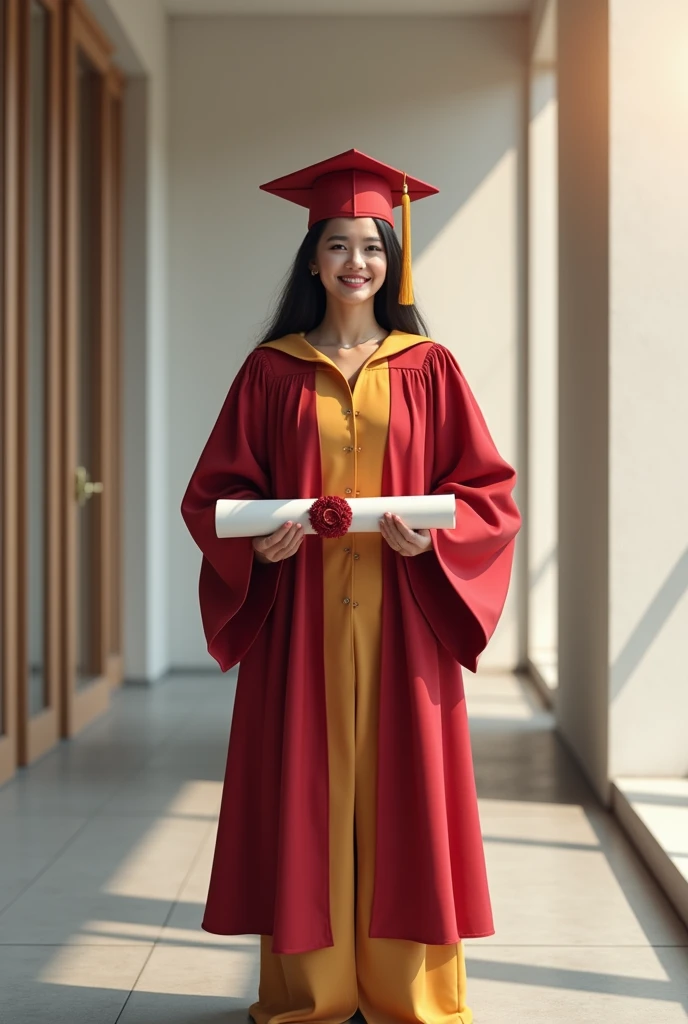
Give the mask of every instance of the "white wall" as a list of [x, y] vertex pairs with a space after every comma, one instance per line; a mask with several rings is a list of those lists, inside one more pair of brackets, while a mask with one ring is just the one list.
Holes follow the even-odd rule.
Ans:
[[124, 556], [123, 605], [125, 677], [130, 680], [151, 680], [163, 675], [169, 666], [167, 597], [168, 593], [167, 484], [167, 372], [169, 363], [167, 321], [167, 56], [168, 28], [162, 0], [90, 0], [90, 6], [116, 48], [115, 61], [128, 74], [124, 102], [123, 374], [124, 486]]
[[688, 257], [688, 77], [687, 66], [688, 8], [676, 0], [658, 0], [649, 7], [643, 0], [559, 0], [560, 378], [559, 654], [560, 684], [558, 707], [560, 728], [603, 799], [608, 795], [608, 779], [623, 775], [684, 776], [688, 770], [688, 695], [685, 648], [688, 619], [688, 479], [685, 440], [688, 435], [688, 372], [686, 268]]
[[[191, 667], [213, 664], [205, 651], [197, 600], [199, 554], [178, 514], [182, 494], [234, 374], [255, 341], [277, 287], [306, 230], [306, 211], [259, 191], [262, 182], [353, 146], [438, 185], [441, 194], [413, 206], [414, 273], [418, 300], [429, 319], [433, 336], [457, 353], [504, 457], [518, 461], [517, 405], [524, 340], [524, 149], [528, 23], [524, 18], [456, 19], [174, 18], [171, 29], [169, 413], [166, 453], [170, 461], [168, 493], [170, 650], [173, 665]], [[513, 665], [518, 654], [514, 598], [482, 664]]]
[[528, 444], [528, 642], [529, 656], [548, 686], [555, 687], [557, 674], [557, 574], [558, 570], [557, 507], [558, 388], [557, 261], [557, 115], [556, 74], [553, 68], [534, 65], [531, 77], [529, 139], [529, 217]]
[[[688, 5], [677, 0], [654, 0], [650, 10], [644, 0], [611, 0], [610, 5], [610, 355], [610, 775], [685, 775], [688, 771], [688, 674], [685, 645], [688, 628], [688, 343]], [[654, 724], [648, 731], [648, 711]]]

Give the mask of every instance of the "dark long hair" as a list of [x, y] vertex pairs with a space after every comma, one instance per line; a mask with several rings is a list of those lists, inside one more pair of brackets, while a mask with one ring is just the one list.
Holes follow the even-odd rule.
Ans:
[[[259, 345], [292, 333], [309, 332], [320, 324], [325, 315], [327, 294], [319, 276], [310, 274], [309, 262], [314, 259], [317, 245], [328, 220], [321, 220], [312, 226], [301, 243]], [[401, 270], [401, 247], [394, 229], [385, 221], [374, 218], [387, 255], [387, 269], [384, 283], [374, 296], [374, 312], [376, 320], [387, 331], [397, 330], [405, 333], [428, 336], [427, 325], [415, 305], [399, 305], [398, 298]]]

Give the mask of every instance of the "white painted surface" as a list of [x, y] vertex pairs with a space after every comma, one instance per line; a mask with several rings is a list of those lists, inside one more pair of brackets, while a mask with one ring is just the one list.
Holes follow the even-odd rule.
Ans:
[[541, 67], [547, 66], [551, 67], [556, 61], [557, 31], [557, 0], [532, 0], [530, 11], [531, 33], [531, 49], [534, 62]]
[[287, 16], [291, 15], [344, 16], [398, 16], [497, 15], [525, 13], [530, 9], [530, 0], [347, 0], [346, 5], [339, 0], [164, 0], [168, 12], [173, 15], [251, 15]]
[[688, 928], [688, 778], [643, 778], [624, 777], [614, 779], [613, 806], [618, 818], [661, 885]]
[[[643, 0], [612, 0], [608, 13], [593, 0], [560, 0], [559, 8], [561, 441], [560, 446], [560, 675], [559, 712], [562, 731], [604, 798], [609, 780], [621, 776], [685, 776], [688, 771], [688, 695], [685, 641], [688, 624], [688, 465], [684, 448], [688, 430], [686, 326], [688, 305], [685, 270], [688, 260], [688, 7], [674, 0], [658, 0], [650, 10]], [[587, 62], [580, 64], [581, 48], [586, 47]]]
[[124, 168], [123, 307], [124, 551], [124, 670], [126, 678], [155, 679], [169, 668], [167, 593], [168, 542], [167, 537], [167, 465], [166, 416], [168, 352], [167, 319], [167, 19], [161, 0], [92, 0], [92, 9], [116, 45], [116, 62], [129, 73], [124, 99]]
[[558, 540], [557, 533], [558, 413], [557, 200], [557, 104], [555, 71], [536, 69], [532, 73], [530, 94], [529, 155], [529, 356], [528, 391], [529, 413], [528, 514], [528, 610], [529, 656], [548, 681], [556, 681], [557, 663]]
[[[688, 5], [674, 0], [657, 0], [650, 10], [643, 0], [614, 0], [610, 5], [610, 232], [610, 588], [610, 775], [684, 775], [688, 773], [688, 666], [685, 641], [688, 630], [688, 344], [688, 50]], [[656, 724], [648, 734], [648, 714]], [[641, 61], [644, 74], [636, 75]]]
[[[258, 190], [260, 183], [354, 145], [437, 185], [441, 194], [413, 207], [414, 272], [419, 302], [428, 315], [433, 336], [456, 352], [504, 457], [517, 461], [517, 366], [523, 306], [520, 253], [524, 212], [523, 150], [527, 19], [300, 19], [173, 19], [171, 31], [170, 310], [167, 528], [169, 532], [170, 652], [173, 665], [200, 666], [209, 663], [201, 630], [197, 590], [200, 556], [178, 513], [182, 495], [235, 372], [256, 340], [276, 289], [306, 231], [305, 211]], [[516, 612], [513, 598], [482, 664], [513, 664], [516, 657]], [[380, 53], [389, 53], [404, 76], [380, 70]], [[340, 63], [334, 67], [334, 39]]]

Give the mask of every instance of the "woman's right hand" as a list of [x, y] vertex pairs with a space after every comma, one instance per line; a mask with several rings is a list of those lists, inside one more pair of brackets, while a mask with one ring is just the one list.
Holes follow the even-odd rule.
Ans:
[[301, 524], [288, 521], [272, 534], [261, 537], [253, 537], [252, 542], [256, 559], [263, 564], [274, 563], [294, 555], [298, 550], [304, 538], [304, 532]]

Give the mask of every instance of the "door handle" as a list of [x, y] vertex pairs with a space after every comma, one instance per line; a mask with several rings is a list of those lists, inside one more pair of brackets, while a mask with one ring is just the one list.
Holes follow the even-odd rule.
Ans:
[[83, 507], [86, 503], [94, 494], [103, 492], [103, 483], [89, 480], [87, 471], [85, 467], [80, 466], [76, 468], [75, 479], [75, 493], [76, 499], [80, 507]]

